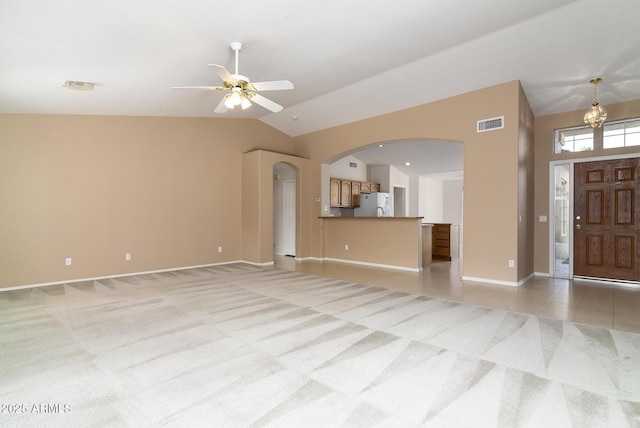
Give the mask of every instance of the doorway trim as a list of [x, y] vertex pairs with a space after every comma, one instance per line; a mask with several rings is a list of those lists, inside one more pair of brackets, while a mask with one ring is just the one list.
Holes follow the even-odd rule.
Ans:
[[[569, 194], [569, 216], [572, 220], [574, 216], [574, 208], [573, 204], [574, 192], [574, 164], [596, 161], [602, 161], [633, 158], [640, 158], [640, 153], [630, 153], [617, 155], [590, 157], [574, 158], [559, 160], [554, 160], [549, 162], [549, 203], [548, 207], [549, 217], [547, 222], [549, 242], [548, 244], [549, 258], [549, 276], [556, 277], [555, 270], [555, 220], [556, 216], [555, 195], [555, 169], [557, 165], [568, 164], [570, 177]], [[569, 268], [568, 279], [574, 279], [573, 266], [574, 256], [573, 252], [574, 238], [573, 227], [569, 227]], [[603, 278], [595, 281], [602, 282], [629, 283], [621, 280]]]

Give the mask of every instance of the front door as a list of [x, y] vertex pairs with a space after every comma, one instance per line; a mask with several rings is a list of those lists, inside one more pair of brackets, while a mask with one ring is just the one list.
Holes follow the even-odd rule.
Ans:
[[639, 158], [624, 159], [576, 163], [574, 169], [575, 184], [574, 191], [574, 276], [633, 281], [640, 281], [640, 264], [637, 259], [640, 255], [640, 211]]

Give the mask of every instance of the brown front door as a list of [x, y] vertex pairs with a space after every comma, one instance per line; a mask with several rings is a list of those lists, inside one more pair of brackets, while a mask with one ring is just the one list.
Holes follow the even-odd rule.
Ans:
[[631, 158], [606, 161], [576, 163], [574, 169], [575, 184], [574, 193], [574, 276], [635, 281], [640, 281], [640, 264], [637, 259], [640, 255], [640, 209], [639, 158]]

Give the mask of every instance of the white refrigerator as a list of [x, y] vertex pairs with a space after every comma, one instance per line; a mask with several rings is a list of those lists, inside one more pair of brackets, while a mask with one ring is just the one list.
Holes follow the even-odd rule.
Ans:
[[372, 193], [360, 193], [360, 206], [354, 209], [354, 216], [371, 217], [392, 217], [394, 214], [394, 208], [393, 197], [390, 193], [374, 192]]

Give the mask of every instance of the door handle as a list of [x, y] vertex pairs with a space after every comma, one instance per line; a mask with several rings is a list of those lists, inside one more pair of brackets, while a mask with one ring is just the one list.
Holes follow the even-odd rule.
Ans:
[[579, 214], [577, 217], [576, 215], [576, 220], [581, 220], [581, 216]]
[[577, 224], [576, 227], [576, 229], [580, 230], [581, 229], [581, 225], [579, 224]]

